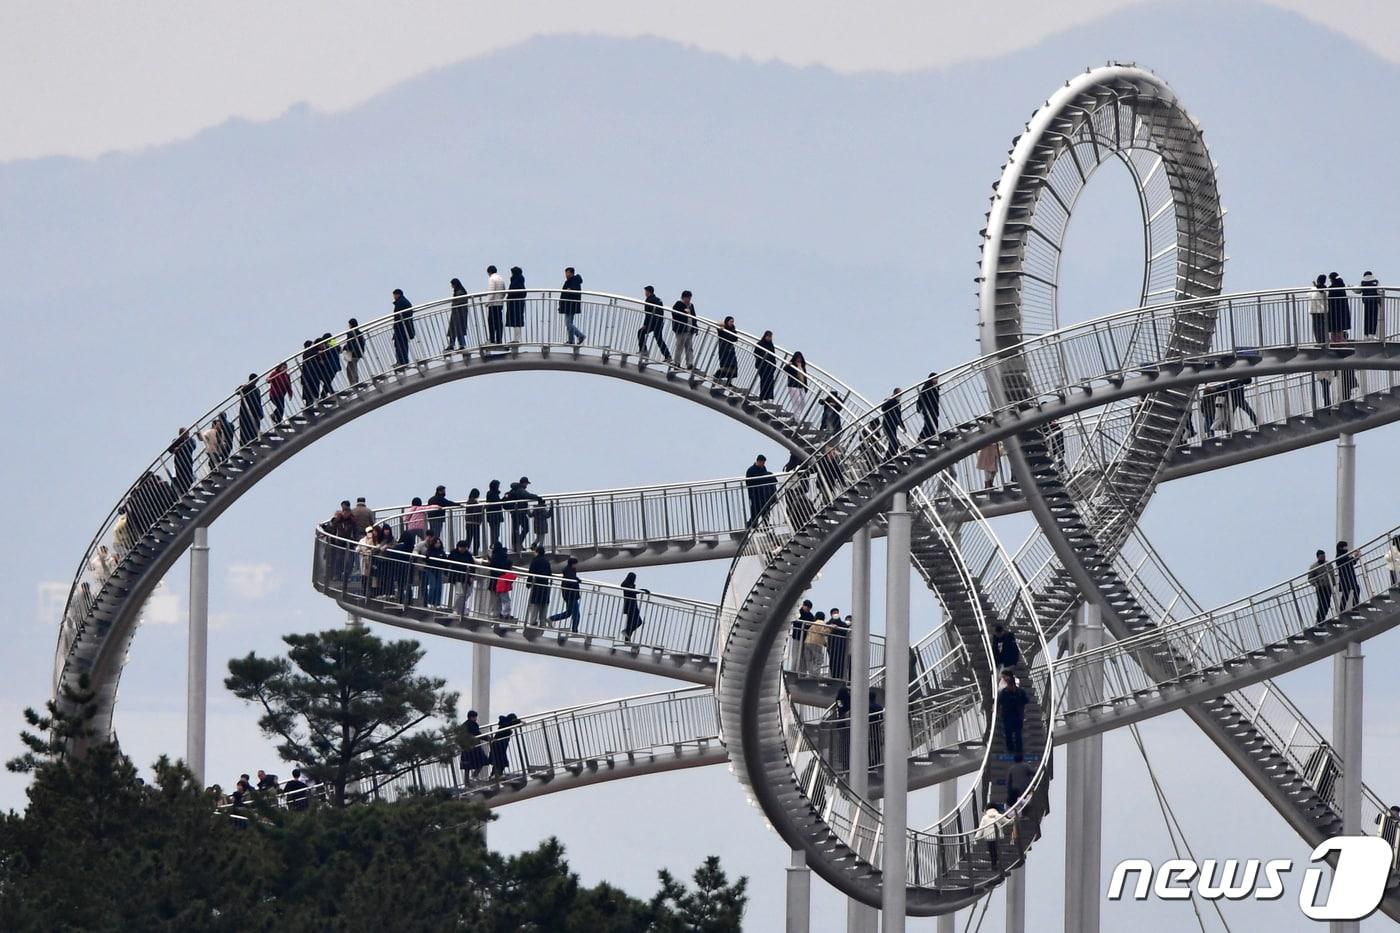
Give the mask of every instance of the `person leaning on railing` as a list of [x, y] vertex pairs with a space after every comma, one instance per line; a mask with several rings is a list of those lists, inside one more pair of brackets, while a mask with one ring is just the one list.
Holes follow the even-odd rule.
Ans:
[[803, 643], [802, 673], [819, 677], [825, 665], [826, 655], [827, 637], [833, 629], [826, 623], [826, 615], [822, 612], [817, 612], [808, 627]]

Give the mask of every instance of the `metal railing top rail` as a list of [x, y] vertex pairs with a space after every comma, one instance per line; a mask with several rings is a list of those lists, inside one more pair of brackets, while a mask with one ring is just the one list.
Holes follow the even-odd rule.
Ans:
[[[517, 748], [532, 734], [539, 734], [564, 722], [580, 726], [580, 730], [555, 735], [570, 735], [580, 742], [591, 721], [620, 714], [624, 710], [644, 711], [689, 708], [697, 704], [702, 708], [713, 703], [713, 692], [708, 686], [667, 690], [549, 710], [517, 719], [508, 725], [482, 724], [478, 742], [487, 747], [498, 734], [509, 732]], [[366, 786], [378, 786], [393, 781], [416, 768], [437, 764], [450, 763], [455, 759], [422, 759], [407, 763], [395, 772], [378, 774], [359, 779], [346, 788], [354, 796], [367, 796]], [[330, 785], [318, 782], [306, 790], [282, 791], [264, 798], [283, 806], [290, 797], [299, 800], [328, 794]], [[698, 745], [718, 741], [717, 728], [706, 734], [668, 737], [664, 745]], [[576, 762], [584, 753], [550, 761], [548, 766], [556, 768]], [[691, 720], [679, 715], [675, 717], [675, 725], [690, 724]], [[653, 743], [630, 751], [652, 750], [660, 745]], [[235, 805], [223, 802], [216, 809], [231, 810]], [[657, 720], [646, 720], [647, 724], [654, 724]], [[614, 753], [626, 751], [614, 748]]]
[[[380, 608], [413, 606], [443, 616], [468, 617], [530, 628], [565, 631], [571, 607], [564, 597], [564, 578], [557, 573], [535, 575], [520, 567], [496, 568], [481, 562], [470, 565], [393, 549], [366, 550], [362, 544], [316, 529], [312, 579], [334, 598], [352, 598]], [[619, 624], [627, 621], [626, 609], [629, 597], [636, 600], [635, 632], [622, 630], [629, 644], [714, 659], [717, 631], [733, 617], [733, 610], [714, 603], [654, 592], [638, 585], [633, 597], [623, 585], [580, 577], [577, 606], [579, 628], [573, 633], [594, 638], [616, 639]], [[490, 615], [501, 607], [480, 600], [489, 583], [505, 573], [511, 573], [512, 611], [522, 610], [522, 615], [506, 617]], [[875, 671], [883, 661], [884, 636], [871, 633], [871, 666]], [[463, 583], [463, 574], [470, 574], [477, 596], [473, 604], [452, 588]], [[530, 595], [537, 590], [547, 595], [539, 619], [530, 620]], [[423, 571], [437, 572], [432, 582]], [[845, 637], [839, 631], [827, 637]]]
[[[1057, 665], [1062, 676], [1069, 676], [1077, 670], [1129, 656], [1160, 650], [1170, 642], [1173, 648], [1189, 644], [1195, 649], [1185, 660], [1209, 662], [1205, 666], [1219, 666], [1245, 653], [1267, 646], [1262, 628], [1257, 642], [1231, 637], [1236, 630], [1248, 633], [1248, 626], [1225, 629], [1221, 623], [1234, 621], [1229, 617], [1242, 614], [1250, 616], [1268, 613], [1280, 598], [1294, 598], [1300, 591], [1309, 596], [1315, 595], [1314, 568], [1199, 615], [1155, 627], [1135, 635], [1059, 659]], [[1399, 526], [1353, 549], [1341, 565], [1335, 557], [1321, 565], [1330, 580], [1328, 593], [1339, 591], [1339, 578], [1348, 572], [1364, 584], [1369, 571], [1377, 571], [1385, 565], [1392, 541], [1400, 532]], [[1292, 628], [1275, 628], [1270, 634], [1296, 634]], [[1308, 627], [1308, 618], [1300, 615], [1295, 621], [1302, 627]], [[1201, 652], [1206, 645], [1220, 649], [1213, 655]], [[1181, 676], [1196, 672], [1202, 665], [1181, 671]], [[1372, 596], [1386, 592], [1372, 587]], [[1207, 642], [1205, 635], [1219, 635]], [[1191, 637], [1200, 631], [1202, 638]]]
[[[1236, 296], [1218, 296], [1124, 312], [1037, 337], [975, 360], [939, 377], [941, 417], [963, 431], [1003, 412], [1017, 411], [1100, 381], [1109, 382], [1138, 372], [1151, 373], [1164, 364], [1202, 360], [1221, 353], [1233, 356], [1271, 346], [1292, 349], [1311, 331], [1308, 300], [1312, 291], [1290, 290], [1274, 293], [1249, 293], [1252, 302], [1240, 303]], [[862, 418], [852, 420], [824, 442], [815, 455], [783, 482], [779, 495], [798, 482], [804, 495], [815, 487], [819, 495], [813, 513], [829, 508], [859, 479], [870, 476], [909, 447], [903, 440], [907, 424], [925, 422], [918, 441], [922, 445], [956, 434], [929, 423], [918, 403], [921, 385], [895, 393]], [[762, 557], [781, 548], [784, 539], [760, 524], [746, 539], [740, 557]], [[1210, 317], [1210, 339], [1202, 346], [1182, 345], [1172, 338], [1185, 327], [1205, 331], [1200, 319]], [[791, 766], [794, 747], [786, 740], [783, 745]], [[992, 392], [1004, 379], [1013, 392]], [[784, 715], [797, 715], [785, 702], [779, 704]], [[800, 741], [801, 729], [782, 732]], [[1392, 324], [1400, 321], [1400, 314], [1385, 314]], [[1045, 694], [1053, 706], [1053, 692]]]
[[[149, 481], [174, 479], [180, 486], [173, 499], [237, 454], [233, 436], [244, 394], [237, 391], [188, 424], [188, 437], [193, 440], [201, 436], [201, 428], [225, 432], [224, 449], [213, 463], [209, 451], [193, 463], [184, 478], [173, 449], [157, 457], [120, 496], [80, 558], [61, 619], [66, 621], [87, 614], [88, 605], [76, 606], [88, 569], [102, 546], [113, 541], [113, 530], [129, 502], [142, 498]], [[581, 314], [602, 312], [629, 316], [628, 326], [608, 330], [623, 346], [584, 342], [578, 345], [580, 350], [633, 355], [629, 341], [637, 339], [630, 326], [658, 312], [669, 323], [669, 307], [647, 307], [640, 299], [594, 291], [565, 292], [559, 289], [526, 289], [511, 293], [489, 292], [447, 297], [411, 307], [414, 328], [431, 333], [434, 325], [446, 334], [453, 314], [460, 311], [481, 312], [491, 305], [519, 301], [537, 305], [575, 300]], [[350, 386], [363, 385], [382, 375], [447, 359], [456, 351], [450, 348], [423, 358], [406, 351], [409, 362], [386, 365], [375, 357], [403, 325], [397, 311], [349, 330], [334, 333], [329, 342], [315, 341], [312, 347], [289, 356], [262, 373], [251, 384], [262, 406], [282, 410], [273, 397], [269, 379], [284, 371], [292, 388], [300, 382], [305, 395], [306, 376], [326, 365], [319, 353], [335, 353], [337, 363], [329, 378], [339, 371], [338, 354], [348, 345], [358, 342], [367, 368]], [[810, 362], [803, 368], [803, 379], [812, 396], [793, 417], [805, 421], [823, 398], [836, 398], [847, 411], [862, 411], [869, 405], [858, 393]], [[693, 335], [702, 343], [701, 365], [706, 371], [715, 358], [719, 323], [695, 314]], [[134, 531], [139, 538], [173, 509], [176, 501], [166, 502], [163, 496], [149, 507], [151, 521]], [[759, 338], [736, 330], [731, 346], [747, 350], [746, 368], [752, 369]], [[776, 345], [771, 353], [779, 379], [793, 352]], [[515, 347], [552, 347], [566, 344], [552, 337], [547, 340], [515, 343]], [[257, 420], [257, 437], [264, 433], [261, 414]], [[305, 410], [311, 410], [318, 399], [306, 399]], [[491, 348], [508, 349], [505, 342], [492, 342]], [[295, 399], [294, 387], [285, 398]], [[702, 377], [715, 378], [703, 370]]]
[[[370, 554], [379, 559], [438, 570], [446, 574], [463, 573], [464, 565], [442, 558], [426, 558], [415, 553], [394, 550], [390, 548], [368, 552], [359, 551], [361, 540], [352, 540], [334, 535], [318, 527], [315, 531], [316, 538], [339, 550], [361, 556]], [[521, 567], [513, 566], [508, 570], [492, 567], [479, 560], [468, 568], [471, 574], [484, 576], [507, 572], [514, 574], [518, 585], [527, 585], [536, 580], [556, 589], [562, 580], [559, 574], [533, 574]], [[646, 592], [648, 600], [654, 603], [662, 602], [677, 604], [714, 614], [717, 618], [732, 611], [709, 601], [657, 592], [638, 586], [638, 592]], [[581, 587], [594, 591], [613, 593], [620, 596], [627, 590], [620, 584], [580, 577], [578, 581]]]
[[[663, 493], [696, 489], [728, 489], [745, 486], [747, 478], [741, 475], [737, 476], [694, 481], [682, 481], [553, 493], [541, 496], [546, 502], [553, 503], [596, 499], [607, 496], [629, 496], [634, 494]], [[403, 516], [414, 506], [403, 504], [378, 507], [373, 508], [377, 521]], [[459, 511], [471, 507], [502, 506], [506, 504], [504, 500], [498, 503], [487, 503], [484, 498], [470, 506], [462, 500], [456, 506], [441, 506], [446, 512]], [[779, 479], [788, 476], [788, 471], [772, 471], [772, 478]], [[427, 504], [425, 499], [424, 507], [432, 509], [438, 507]], [[480, 488], [466, 482], [467, 488]], [[507, 479], [501, 482], [508, 484]]]

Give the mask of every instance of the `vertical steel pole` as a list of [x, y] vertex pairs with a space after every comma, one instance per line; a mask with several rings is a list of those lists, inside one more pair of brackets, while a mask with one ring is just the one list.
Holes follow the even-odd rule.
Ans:
[[207, 652], [209, 597], [209, 563], [208, 526], [199, 526], [195, 529], [194, 542], [190, 551], [190, 579], [188, 625], [187, 690], [187, 726], [186, 763], [199, 784], [205, 784], [206, 762], [207, 680], [208, 671]]
[[[471, 708], [478, 712], [478, 721], [485, 730], [491, 728], [490, 709], [491, 649], [487, 645], [475, 644], [472, 648], [472, 663]], [[488, 822], [482, 821], [483, 838], [487, 834]]]
[[[1066, 750], [1066, 820], [1065, 929], [1095, 933], [1099, 930], [1099, 884], [1101, 876], [1102, 758], [1102, 737], [1096, 736], [1069, 743]], [[1085, 602], [1070, 624], [1070, 652], [1076, 654], [1097, 647], [1102, 643], [1103, 633], [1100, 611], [1096, 605]], [[1071, 707], [1089, 701], [1099, 691], [1102, 671], [1085, 668], [1070, 677], [1067, 700]]]
[[[851, 709], [850, 719], [849, 780], [853, 792], [860, 797], [868, 797], [869, 753], [869, 703], [871, 572], [871, 528], [867, 525], [858, 530], [852, 540], [852, 591], [851, 606], [852, 624], [848, 635], [848, 658], [851, 669], [850, 674]], [[848, 933], [875, 933], [875, 909], [851, 897], [848, 901], [847, 920]]]
[[[954, 779], [940, 784], [938, 791], [938, 814], [943, 815], [951, 813], [957, 806], [958, 782]], [[937, 918], [936, 933], [957, 933], [957, 911], [941, 915]], [[958, 737], [954, 729], [947, 729], [940, 740], [944, 745], [957, 741]]]
[[[1100, 733], [1083, 740], [1085, 772], [1083, 817], [1084, 823], [1082, 835], [1084, 846], [1081, 868], [1081, 899], [1083, 923], [1081, 929], [1087, 933], [1099, 933], [1100, 923], [1102, 860], [1103, 739]], [[1104, 633], [1099, 606], [1090, 604], [1083, 609], [1085, 650], [1092, 650], [1104, 644]], [[1084, 687], [1092, 700], [1102, 695], [1103, 664], [1088, 665]]]
[[[1362, 778], [1362, 740], [1361, 736], [1362, 706], [1363, 658], [1359, 643], [1350, 642], [1334, 658], [1333, 736], [1335, 749], [1341, 761], [1342, 781], [1340, 804], [1344, 835], [1361, 833], [1360, 818]], [[1349, 547], [1356, 545], [1355, 528], [1356, 453], [1354, 435], [1341, 434], [1337, 443], [1336, 488], [1336, 541], [1346, 541]], [[1353, 921], [1334, 921], [1329, 925], [1333, 933], [1355, 933], [1360, 925]]]
[[1006, 933], [1025, 933], [1025, 865], [1023, 864], [1008, 876], [1005, 886], [1005, 893]]
[[810, 933], [810, 871], [806, 862], [805, 851], [793, 848], [786, 878], [786, 933]]
[[910, 592], [911, 519], [907, 509], [907, 494], [896, 493], [887, 517], [885, 679], [883, 770], [885, 839], [882, 869], [882, 933], [903, 933], [906, 928], [908, 761], [910, 741], [908, 697], [910, 625], [909, 618]]

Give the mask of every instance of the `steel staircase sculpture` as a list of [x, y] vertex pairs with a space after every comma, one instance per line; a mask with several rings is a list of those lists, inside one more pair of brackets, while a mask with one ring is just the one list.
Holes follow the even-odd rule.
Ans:
[[[662, 674], [701, 686], [552, 712], [517, 727], [499, 779], [469, 785], [454, 762], [423, 763], [378, 789], [387, 794], [439, 786], [494, 806], [582, 784], [729, 760], [775, 829], [833, 886], [868, 903], [879, 903], [883, 846], [907, 846], [909, 912], [946, 913], [982, 897], [1024, 860], [1048, 809], [1052, 745], [1183, 708], [1307, 841], [1316, 842], [1340, 829], [1332, 792], [1339, 765], [1321, 735], [1268, 679], [1400, 622], [1384, 538], [1361, 547], [1356, 560], [1367, 599], [1335, 616], [1308, 613], [1305, 577], [1205, 613], [1136, 527], [1157, 485], [1400, 420], [1400, 295], [1381, 294], [1376, 340], [1335, 342], [1316, 333], [1307, 289], [1223, 295], [1223, 217], [1212, 163], [1199, 127], [1158, 77], [1126, 64], [1077, 75], [1037, 110], [1004, 166], [984, 232], [980, 309], [984, 356], [940, 376], [938, 414], [931, 414], [917, 385], [875, 406], [815, 366], [806, 370], [806, 393], [776, 393], [788, 354], [696, 318], [693, 359], [682, 366], [647, 356], [642, 338], [657, 309], [621, 296], [548, 290], [459, 296], [386, 317], [284, 361], [194, 422], [121, 498], [84, 554], [63, 614], [55, 660], [55, 696], [86, 676], [98, 692], [98, 729], [109, 731], [119, 677], [145, 598], [204, 526], [295, 452], [360, 415], [435, 385], [496, 372], [554, 370], [611, 376], [687, 398], [754, 428], [798, 455], [763, 514], [751, 516], [742, 479], [557, 496], [542, 542], [555, 562], [572, 555], [588, 571], [717, 558], [733, 560], [722, 605], [643, 594], [641, 629], [627, 624], [619, 588], [582, 580], [577, 616], [568, 617], [554, 579], [543, 611], [527, 608], [532, 580], [519, 569], [514, 618], [504, 618], [483, 592], [462, 600], [454, 569], [317, 534], [314, 585], [350, 612], [417, 631]], [[784, 669], [791, 611], [823, 564], [862, 526], [880, 532], [891, 495], [909, 493], [913, 564], [944, 608], [944, 622], [911, 648], [911, 788], [978, 771], [957, 806], [925, 830], [884, 826], [875, 805], [884, 768], [872, 757], [870, 795], [851, 792], [839, 679]], [[1058, 272], [1076, 199], [1098, 167], [1117, 160], [1130, 170], [1145, 221], [1142, 308], [1067, 327], [1059, 319]], [[1024, 743], [1035, 775], [1019, 795], [1009, 794], [988, 633], [993, 622], [1008, 626], [1023, 647], [1018, 674], [1031, 697]], [[1052, 647], [1087, 593], [1118, 640], [1093, 652], [1057, 657]], [[985, 804], [1004, 798], [1014, 843], [1001, 863], [990, 864], [973, 834]], [[1041, 528], [1013, 556], [1004, 550], [983, 517], [1029, 509]], [[527, 320], [515, 343], [486, 343], [487, 305], [515, 301]], [[560, 301], [576, 299], [588, 339], [561, 342]], [[983, 484], [978, 452], [1004, 444], [1011, 469]], [[466, 530], [466, 511], [447, 513], [448, 544]], [[877, 653], [871, 682], [889, 691]], [[1379, 798], [1367, 789], [1365, 819], [1379, 812]], [[1382, 906], [1400, 918], [1400, 896]]]

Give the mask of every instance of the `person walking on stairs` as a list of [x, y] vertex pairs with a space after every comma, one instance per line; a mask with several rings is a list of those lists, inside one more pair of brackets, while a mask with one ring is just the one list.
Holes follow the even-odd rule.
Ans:
[[649, 335], [654, 339], [664, 358], [668, 363], [671, 359], [671, 351], [664, 338], [665, 307], [662, 301], [655, 293], [654, 286], [648, 285], [644, 287], [645, 296], [643, 314], [644, 314], [643, 325], [638, 331], [637, 335], [639, 352], [643, 356], [649, 356], [647, 340]]
[[581, 588], [580, 581], [577, 571], [578, 559], [574, 557], [569, 557], [561, 574], [560, 592], [564, 605], [563, 610], [549, 617], [549, 621], [558, 622], [569, 618], [571, 625], [571, 631], [575, 633], [579, 632]]
[[1002, 722], [1005, 752], [1012, 755], [1018, 755], [1024, 752], [1022, 737], [1024, 711], [1029, 699], [1013, 675], [1004, 675], [1003, 686], [998, 694], [998, 706]]
[[624, 642], [630, 643], [632, 634], [640, 628], [644, 623], [639, 606], [639, 594], [645, 594], [650, 595], [649, 591], [637, 588], [637, 576], [635, 572], [629, 572], [622, 582], [624, 627], [623, 634]]
[[1335, 561], [1338, 584], [1338, 615], [1354, 607], [1359, 603], [1360, 589], [1356, 569], [1357, 553], [1350, 548], [1347, 541], [1339, 541], [1336, 546], [1336, 557]]
[[1334, 573], [1324, 550], [1318, 549], [1315, 555], [1316, 559], [1308, 572], [1308, 582], [1314, 587], [1316, 598], [1316, 609], [1315, 624], [1321, 624], [1327, 617], [1330, 611], [1334, 589]]

